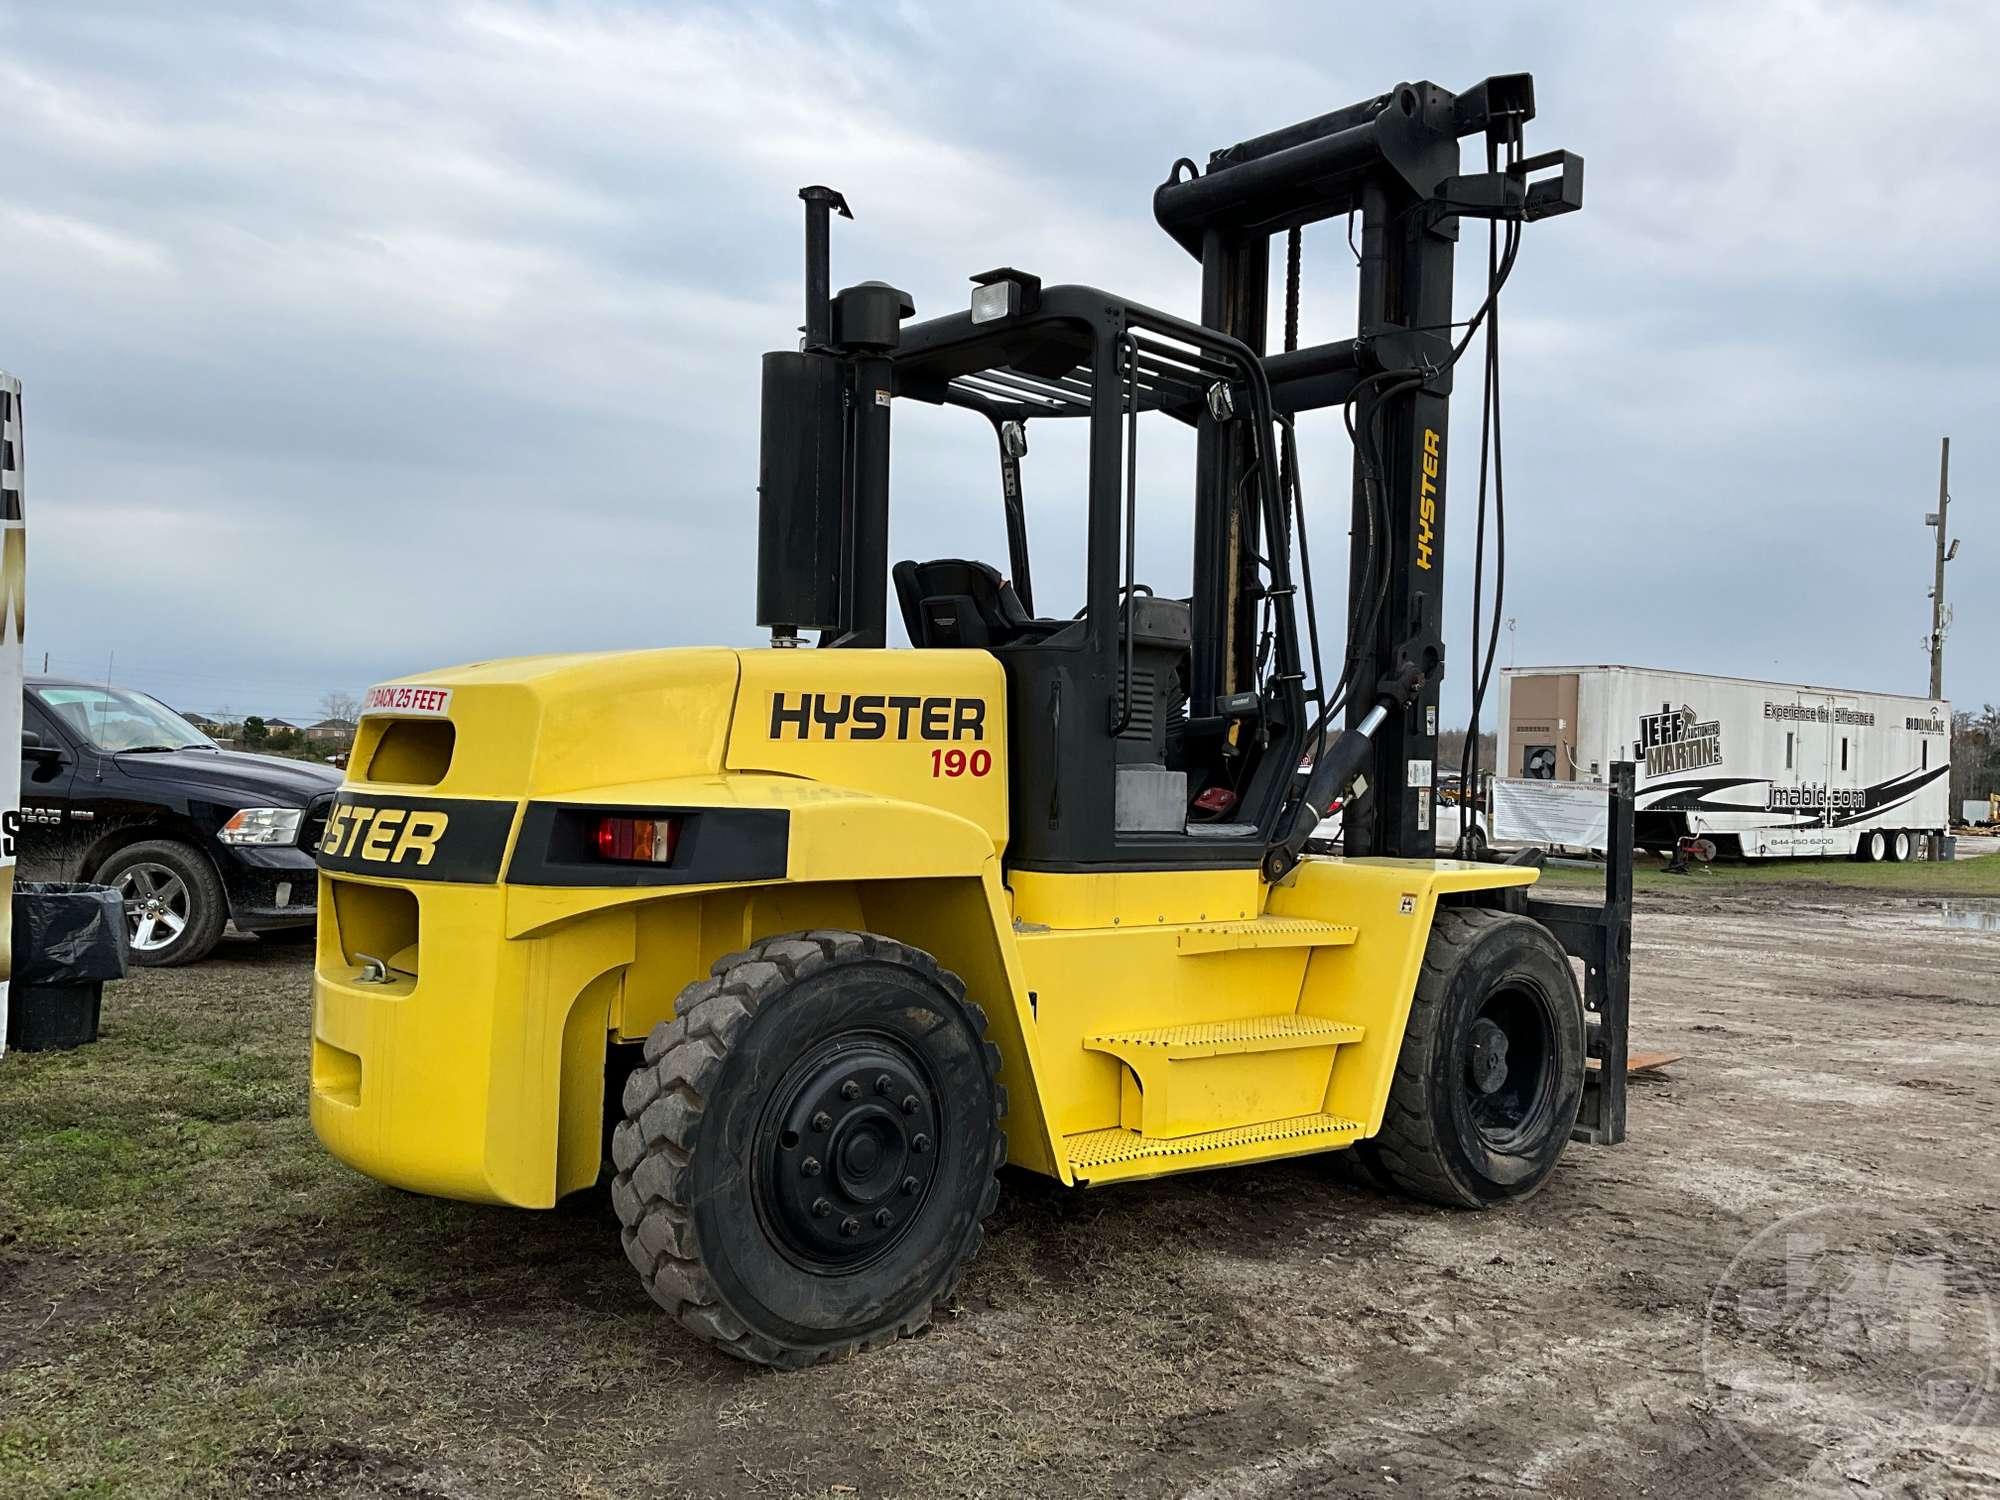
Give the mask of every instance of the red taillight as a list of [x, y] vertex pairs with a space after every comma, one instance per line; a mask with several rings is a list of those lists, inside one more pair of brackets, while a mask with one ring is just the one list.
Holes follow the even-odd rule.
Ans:
[[607, 861], [630, 862], [671, 863], [678, 839], [678, 822], [674, 819], [653, 819], [622, 817], [602, 817], [596, 825], [595, 842], [599, 857]]

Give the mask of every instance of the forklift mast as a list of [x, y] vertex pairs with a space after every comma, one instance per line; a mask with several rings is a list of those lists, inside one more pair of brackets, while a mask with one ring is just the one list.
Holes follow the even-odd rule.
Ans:
[[[1431, 800], [1443, 659], [1442, 612], [1449, 404], [1454, 366], [1452, 277], [1460, 217], [1530, 221], [1581, 207], [1582, 160], [1567, 151], [1513, 160], [1503, 170], [1461, 175], [1459, 140], [1483, 135], [1494, 150], [1517, 145], [1536, 108], [1530, 74], [1497, 75], [1458, 95], [1429, 82], [1408, 83], [1355, 105], [1215, 151], [1204, 173], [1184, 158], [1154, 194], [1155, 219], [1202, 265], [1202, 321], [1266, 352], [1271, 238], [1338, 215], [1358, 222], [1358, 324], [1356, 338], [1265, 355], [1274, 404], [1286, 415], [1354, 402], [1357, 430], [1349, 588], [1353, 689], [1347, 693], [1346, 723], [1370, 752], [1358, 766], [1367, 789], [1344, 805], [1343, 840], [1347, 853], [1430, 858], [1434, 848]], [[1195, 567], [1221, 572], [1220, 587], [1194, 595], [1214, 602], [1215, 616], [1195, 622], [1192, 713], [1247, 682], [1253, 669], [1257, 592], [1255, 515], [1230, 503], [1229, 478], [1241, 468], [1244, 433], [1204, 418], [1198, 434]], [[1353, 613], [1379, 592], [1377, 623]], [[1365, 726], [1379, 708], [1384, 716], [1371, 736]]]

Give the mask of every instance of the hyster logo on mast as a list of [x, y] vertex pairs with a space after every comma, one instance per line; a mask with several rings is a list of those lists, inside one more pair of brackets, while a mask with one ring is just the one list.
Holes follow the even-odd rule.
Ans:
[[1645, 761], [1645, 775], [1651, 776], [1705, 769], [1722, 763], [1719, 721], [1699, 721], [1694, 709], [1685, 705], [1677, 710], [1664, 703], [1659, 714], [1644, 715], [1639, 719], [1640, 733], [1634, 744], [1634, 757]]
[[1437, 431], [1426, 428], [1424, 436], [1424, 447], [1420, 488], [1416, 563], [1419, 568], [1428, 570], [1432, 568], [1437, 482], [1441, 467], [1441, 438]]

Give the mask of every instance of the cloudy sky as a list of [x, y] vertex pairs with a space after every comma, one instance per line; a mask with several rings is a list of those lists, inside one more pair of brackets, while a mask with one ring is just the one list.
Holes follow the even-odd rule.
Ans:
[[[912, 292], [921, 316], [962, 306], [968, 273], [1006, 262], [1193, 315], [1198, 267], [1152, 224], [1149, 193], [1172, 162], [1422, 77], [1459, 89], [1493, 72], [1533, 70], [1541, 104], [1529, 149], [1572, 148], [1589, 161], [1585, 212], [1531, 227], [1506, 300], [1509, 602], [1517, 661], [1619, 661], [1922, 693], [1939, 435], [1954, 437], [1955, 621], [1945, 687], [1961, 705], [2000, 699], [2000, 181], [1978, 103], [2000, 67], [2000, 9], [1987, 4], [1729, 0], [1672, 7], [1110, 3], [976, 7], [844, 3], [743, 5], [71, 0], [0, 5], [8, 171], [0, 205], [0, 364], [25, 380], [31, 533], [29, 651], [63, 671], [113, 675], [187, 708], [313, 715], [323, 694], [450, 662], [537, 651], [701, 642], [752, 643], [758, 353], [792, 344], [800, 315], [800, 184], [841, 187], [859, 216], [836, 230], [835, 284], [879, 276]], [[896, 554], [1003, 556], [989, 439], [956, 414], [920, 411], [898, 424]], [[1059, 434], [1028, 458], [1045, 612], [1074, 594], [1080, 496]], [[1351, 328], [1353, 272], [1337, 230], [1307, 237], [1306, 338]], [[1345, 440], [1323, 414], [1302, 465], [1326, 560], [1348, 509]], [[1449, 612], [1464, 640], [1477, 398], [1460, 401]], [[1185, 472], [1147, 473], [1149, 516], [1162, 535], [1184, 525]], [[1478, 253], [1462, 256], [1460, 307], [1472, 306]]]

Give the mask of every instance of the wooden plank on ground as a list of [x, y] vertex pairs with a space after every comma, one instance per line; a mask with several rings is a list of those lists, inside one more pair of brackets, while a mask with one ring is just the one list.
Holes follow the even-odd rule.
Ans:
[[[1627, 1059], [1627, 1075], [1661, 1069], [1682, 1059], [1683, 1054], [1667, 1052], [1630, 1052]], [[1598, 1058], [1586, 1058], [1586, 1067], [1595, 1070], [1601, 1066]]]

